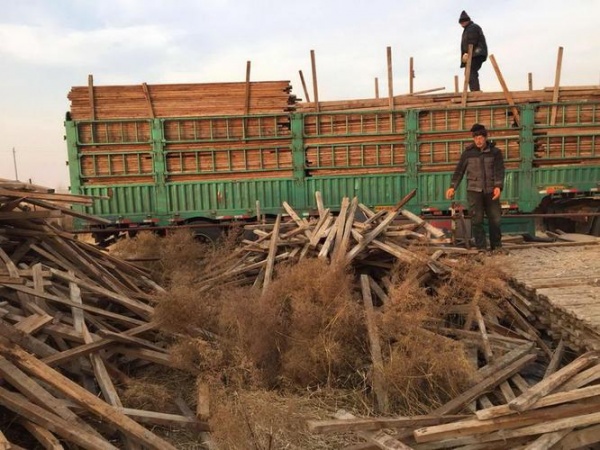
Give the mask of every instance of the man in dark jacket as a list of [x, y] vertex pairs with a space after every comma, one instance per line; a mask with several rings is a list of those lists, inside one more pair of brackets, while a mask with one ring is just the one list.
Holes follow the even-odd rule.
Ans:
[[480, 26], [471, 21], [467, 13], [463, 10], [459, 18], [459, 22], [463, 29], [461, 44], [461, 68], [466, 66], [468, 54], [468, 45], [473, 44], [473, 52], [470, 70], [469, 87], [471, 91], [480, 91], [479, 77], [478, 73], [483, 63], [487, 59], [488, 53], [486, 39]]
[[501, 215], [500, 196], [504, 186], [505, 169], [503, 155], [493, 142], [487, 140], [487, 130], [483, 125], [475, 123], [471, 128], [473, 143], [466, 147], [461, 156], [451, 180], [451, 186], [446, 192], [446, 199], [454, 198], [455, 190], [466, 173], [467, 179], [467, 198], [471, 221], [472, 232], [476, 247], [481, 250], [486, 250], [486, 238], [484, 226], [484, 212], [488, 219], [490, 247], [493, 251], [501, 248], [501, 230], [500, 225]]

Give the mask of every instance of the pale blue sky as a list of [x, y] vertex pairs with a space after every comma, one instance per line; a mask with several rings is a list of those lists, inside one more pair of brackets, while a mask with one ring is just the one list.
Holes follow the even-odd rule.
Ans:
[[[298, 73], [302, 69], [312, 96], [310, 51], [315, 50], [320, 101], [374, 97], [374, 77], [378, 77], [382, 96], [387, 94], [386, 46], [392, 47], [395, 95], [408, 92], [408, 60], [412, 56], [415, 62], [414, 90], [445, 87], [447, 92], [454, 90], [454, 76], [462, 73], [458, 66], [461, 28], [457, 21], [463, 8], [484, 29], [491, 54], [495, 56], [510, 90], [527, 89], [527, 73], [533, 72], [534, 89], [553, 86], [558, 46], [564, 46], [561, 85], [600, 85], [600, 0], [511, 0], [499, 1], [369, 0], [306, 0], [299, 2], [256, 0], [0, 0], [0, 178], [14, 179], [12, 147], [16, 148], [18, 179], [64, 190], [69, 184], [63, 120], [69, 105], [67, 95], [72, 86], [87, 85], [87, 74], [93, 74], [95, 85], [244, 81], [247, 60], [252, 62], [251, 80], [290, 80], [297, 97], [304, 97]], [[483, 91], [501, 90], [490, 62], [485, 63], [480, 73]]]

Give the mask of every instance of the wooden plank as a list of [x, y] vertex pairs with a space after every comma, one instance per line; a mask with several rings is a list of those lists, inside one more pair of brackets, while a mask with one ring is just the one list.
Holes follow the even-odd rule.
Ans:
[[363, 301], [365, 308], [365, 319], [368, 332], [372, 362], [372, 382], [377, 404], [377, 410], [381, 413], [386, 413], [389, 408], [389, 402], [387, 390], [384, 384], [383, 363], [379, 339], [380, 339], [375, 320], [371, 292], [369, 284], [369, 279], [367, 275], [363, 274], [360, 278]]
[[[98, 340], [88, 344], [82, 345], [72, 348], [42, 359], [43, 362], [49, 365], [58, 365], [63, 364], [67, 361], [101, 350], [113, 344], [116, 340], [110, 337], [105, 337], [104, 339]], [[130, 329], [120, 334], [123, 335], [132, 336], [154, 329], [157, 325], [154, 323], [148, 323]], [[51, 329], [49, 334], [52, 334]]]
[[475, 399], [480, 395], [517, 373], [523, 366], [536, 359], [536, 355], [526, 355], [507, 366], [499, 370], [493, 375], [489, 376], [478, 383], [474, 386], [435, 410], [431, 414], [450, 414], [458, 412], [468, 403]]
[[[595, 397], [600, 395], [600, 385], [594, 385], [565, 392], [559, 392], [543, 397], [533, 405], [531, 409], [537, 409], [572, 402], [579, 400]], [[483, 409], [476, 412], [477, 418], [480, 420], [486, 420], [517, 413], [506, 404], [505, 405], [493, 406], [489, 408]]]
[[471, 68], [472, 63], [473, 47], [473, 43], [468, 45], [467, 61], [465, 66], [463, 90], [461, 100], [461, 106], [464, 107], [466, 106], [467, 100]]
[[57, 450], [63, 450], [64, 448], [60, 442], [50, 431], [43, 427], [38, 425], [35, 423], [25, 419], [21, 419], [19, 422], [31, 435], [35, 437], [38, 442], [46, 449]]
[[508, 88], [503, 76], [497, 63], [494, 55], [490, 55], [489, 58], [492, 65], [503, 90], [507, 102], [511, 107], [512, 112], [514, 120], [517, 126], [520, 126], [520, 115], [516, 106], [512, 95]]
[[418, 428], [456, 421], [465, 419], [471, 416], [466, 415], [450, 415], [444, 416], [423, 415], [419, 416], [378, 417], [366, 418], [342, 419], [318, 420], [308, 420], [307, 425], [310, 432], [320, 434], [353, 432], [362, 431], [373, 431], [388, 428], [394, 429], [413, 428]]
[[153, 119], [155, 118], [154, 107], [153, 109], [152, 99], [146, 82], [142, 82], [142, 88], [147, 105], [148, 111], [148, 116]]
[[262, 293], [265, 294], [271, 282], [273, 269], [276, 256], [277, 247], [279, 235], [279, 229], [281, 221], [281, 214], [278, 214], [276, 218], [275, 225], [273, 230], [271, 236], [269, 247], [269, 251], [268, 256], [266, 262], [265, 274], [263, 286]]
[[0, 404], [18, 414], [64, 438], [66, 440], [74, 443], [85, 449], [96, 450], [117, 450], [117, 448], [104, 439], [89, 433], [80, 428], [74, 427], [72, 423], [68, 422], [57, 415], [32, 403], [19, 394], [11, 392], [0, 386]]
[[[14, 363], [28, 373], [49, 384], [70, 399], [95, 414], [103, 420], [111, 424], [130, 437], [151, 449], [160, 450], [176, 450], [171, 444], [163, 440], [95, 396], [74, 382], [22, 350], [0, 338], [0, 354]], [[115, 449], [113, 446], [102, 446], [99, 443], [98, 448]], [[73, 430], [77, 434], [82, 435], [82, 429]]]
[[14, 285], [7, 285], [5, 286], [13, 290], [22, 292], [54, 302], [68, 306], [81, 308], [82, 309], [104, 317], [110, 318], [119, 322], [135, 326], [144, 324], [146, 322], [119, 314], [108, 311], [106, 309], [93, 307], [85, 304], [81, 305], [76, 304], [69, 300], [50, 294], [38, 292], [30, 288], [24, 286]]
[[556, 103], [558, 102], [559, 98], [560, 83], [562, 64], [563, 51], [563, 47], [561, 45], [558, 49], [557, 62], [556, 66], [554, 87], [553, 92], [552, 103], [553, 103], [551, 111], [550, 124], [551, 126], [555, 126], [556, 122], [557, 111], [557, 107]]
[[544, 378], [546, 378], [556, 372], [560, 366], [564, 354], [565, 348], [565, 342], [561, 339], [558, 344], [550, 361], [545, 371]]
[[[504, 432], [508, 434], [513, 430], [524, 427], [573, 418], [591, 412], [596, 412], [600, 402], [580, 405], [563, 405], [552, 408], [540, 409], [487, 420], [467, 419], [450, 423], [426, 427], [415, 430], [414, 437], [418, 443], [438, 441], [486, 433], [497, 433]], [[553, 429], [548, 431], [557, 431]]]
[[52, 411], [63, 419], [70, 423], [73, 427], [82, 429], [91, 434], [101, 437], [98, 432], [73, 412], [69, 408], [64, 401], [55, 397], [20, 369], [3, 357], [0, 357], [0, 373], [5, 380], [31, 401]]
[[202, 422], [192, 417], [192, 418], [181, 415], [128, 408], [119, 407], [115, 409], [140, 423], [154, 426], [186, 428], [196, 431], [209, 431], [210, 429], [206, 422]]
[[597, 352], [589, 352], [579, 357], [569, 364], [530, 388], [529, 390], [507, 404], [511, 409], [522, 412], [532, 407], [532, 405], [542, 397], [555, 389], [579, 372], [589, 366], [598, 362], [599, 356]]
[[[94, 94], [93, 75], [89, 73], [88, 78], [88, 88], [89, 110], [90, 118], [92, 121], [96, 120], [95, 95], [94, 97]], [[94, 140], [93, 138], [92, 136], [92, 140]]]

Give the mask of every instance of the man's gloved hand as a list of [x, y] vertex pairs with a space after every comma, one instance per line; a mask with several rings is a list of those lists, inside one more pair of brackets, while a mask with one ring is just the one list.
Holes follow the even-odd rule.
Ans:
[[446, 195], [446, 199], [451, 199], [453, 198], [455, 193], [455, 189], [451, 187], [449, 188], [448, 188], [445, 195]]
[[461, 61], [466, 64], [468, 59], [468, 53], [464, 53], [462, 56]]
[[499, 187], [495, 187], [493, 190], [493, 195], [492, 200], [495, 200], [500, 198], [501, 193], [501, 189]]

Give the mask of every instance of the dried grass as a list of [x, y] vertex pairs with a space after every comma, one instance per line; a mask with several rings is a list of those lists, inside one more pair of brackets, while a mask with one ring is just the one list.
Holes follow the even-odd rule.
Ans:
[[[202, 246], [185, 234], [155, 243], [146, 238], [137, 245], [151, 246], [160, 257], [161, 278], [167, 281], [167, 293], [159, 297], [154, 318], [164, 330], [176, 333], [180, 337], [171, 347], [172, 362], [210, 383], [212, 436], [223, 449], [307, 448], [338, 448], [353, 442], [351, 437], [315, 437], [302, 428], [307, 418], [328, 418], [341, 406], [360, 416], [373, 416], [375, 403], [371, 386], [371, 359], [358, 277], [350, 271], [315, 259], [304, 260], [294, 265], [276, 265], [274, 279], [264, 296], [260, 289], [227, 282], [207, 290], [203, 281], [211, 278], [217, 269], [231, 262], [234, 246], [231, 242], [215, 247]], [[388, 293], [389, 301], [374, 313], [384, 360], [383, 374], [393, 414], [424, 414], [455, 397], [467, 387], [475, 371], [462, 343], [435, 333], [436, 327], [459, 326], [446, 311], [453, 306], [480, 307], [483, 313], [492, 312], [501, 315], [497, 303], [505, 294], [506, 275], [495, 260], [458, 259], [452, 262], [450, 273], [432, 279], [425, 285], [419, 284], [419, 276], [429, 270], [423, 262], [397, 264], [391, 272], [392, 288]], [[138, 394], [132, 404], [148, 401]], [[319, 395], [324, 392], [336, 393], [325, 399]]]
[[351, 274], [329, 266], [318, 259], [309, 259], [290, 267], [280, 269], [276, 279], [264, 296], [254, 295], [251, 301], [241, 302], [231, 298], [224, 316], [227, 326], [237, 327], [240, 343], [244, 350], [263, 372], [266, 385], [272, 387], [340, 386], [346, 383], [356, 367], [364, 364], [363, 342], [364, 338], [364, 323], [358, 304], [353, 298]]

